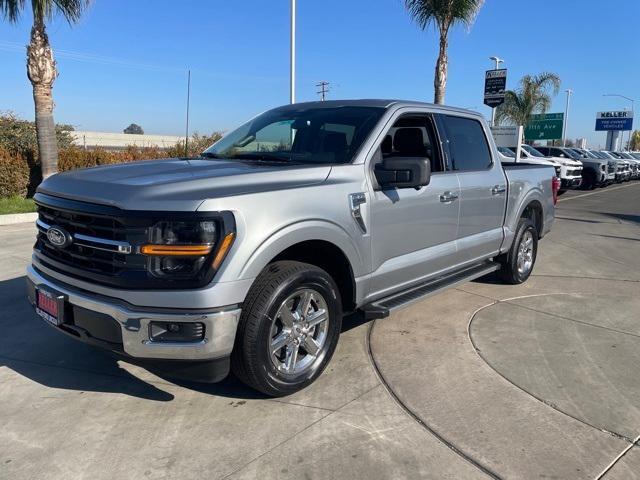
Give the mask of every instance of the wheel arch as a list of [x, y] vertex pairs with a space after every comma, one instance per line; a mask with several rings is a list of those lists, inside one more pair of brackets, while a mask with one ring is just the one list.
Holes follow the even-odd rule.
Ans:
[[341, 295], [344, 311], [350, 311], [355, 307], [356, 299], [356, 278], [363, 274], [363, 262], [358, 249], [347, 233], [337, 225], [321, 221], [313, 221], [290, 225], [267, 238], [250, 257], [241, 272], [241, 278], [255, 278], [268, 264], [281, 260], [290, 260], [304, 262], [321, 268], [331, 275], [338, 286]]

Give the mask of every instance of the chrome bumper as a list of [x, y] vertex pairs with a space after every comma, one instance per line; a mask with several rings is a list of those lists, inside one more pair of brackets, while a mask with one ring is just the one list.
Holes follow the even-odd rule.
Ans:
[[[121, 328], [124, 353], [132, 357], [144, 359], [205, 360], [228, 357], [232, 351], [241, 310], [237, 308], [211, 312], [199, 313], [178, 310], [174, 312], [160, 313], [156, 311], [134, 310], [115, 302], [110, 302], [108, 298], [100, 297], [93, 298], [88, 294], [59, 284], [46, 279], [30, 265], [27, 269], [27, 276], [36, 287], [45, 285], [65, 295], [65, 301], [88, 310], [110, 316], [117, 321]], [[206, 327], [203, 341], [190, 343], [168, 342], [154, 342], [149, 337], [149, 325], [150, 321], [171, 322], [202, 322]]]

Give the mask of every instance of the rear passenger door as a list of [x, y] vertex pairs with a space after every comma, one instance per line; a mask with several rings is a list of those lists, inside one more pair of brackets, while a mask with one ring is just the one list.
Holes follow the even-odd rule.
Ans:
[[440, 114], [438, 118], [439, 125], [446, 138], [445, 147], [450, 167], [457, 174], [460, 187], [460, 211], [457, 238], [458, 251], [462, 262], [480, 260], [497, 255], [503, 239], [503, 225], [506, 207], [507, 189], [507, 181], [501, 165], [494, 161], [488, 138], [488, 134], [479, 119], [464, 116]]

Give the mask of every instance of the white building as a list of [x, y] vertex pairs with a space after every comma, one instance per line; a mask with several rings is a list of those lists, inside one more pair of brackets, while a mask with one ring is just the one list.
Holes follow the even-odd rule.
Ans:
[[134, 146], [142, 148], [154, 147], [159, 148], [169, 148], [174, 146], [180, 142], [184, 142], [184, 136], [149, 135], [145, 134], [141, 135], [132, 134], [101, 132], [79, 131], [69, 132], [74, 139], [74, 145], [85, 148], [103, 148], [107, 150], [120, 150], [130, 146]]

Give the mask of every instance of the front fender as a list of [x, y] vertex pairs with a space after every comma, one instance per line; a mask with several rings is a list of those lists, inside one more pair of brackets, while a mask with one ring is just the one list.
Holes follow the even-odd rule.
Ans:
[[363, 258], [351, 237], [343, 228], [336, 224], [323, 220], [308, 220], [290, 224], [275, 232], [266, 239], [249, 257], [240, 273], [240, 278], [254, 278], [279, 254], [293, 245], [307, 241], [320, 240], [333, 244], [343, 252], [350, 264], [355, 278], [365, 273]]

